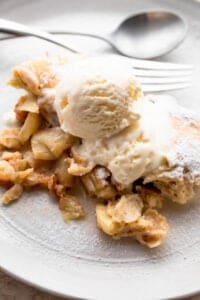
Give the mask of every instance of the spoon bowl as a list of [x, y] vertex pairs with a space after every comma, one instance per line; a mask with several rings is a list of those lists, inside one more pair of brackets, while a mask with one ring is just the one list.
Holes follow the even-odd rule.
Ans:
[[187, 31], [187, 27], [185, 21], [181, 17], [176, 14], [168, 12], [160, 11], [151, 12], [139, 14], [131, 17], [122, 22], [119, 26], [111, 35], [111, 40], [120, 53], [128, 56], [140, 58], [144, 59], [148, 59], [156, 57], [161, 56], [171, 51], [178, 46], [185, 36]]

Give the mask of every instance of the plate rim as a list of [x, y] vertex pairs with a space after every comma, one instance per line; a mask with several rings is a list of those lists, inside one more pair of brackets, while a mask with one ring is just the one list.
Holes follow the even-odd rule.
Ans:
[[[8, 264], [4, 263], [2, 258], [0, 256], [0, 269], [8, 275], [15, 279], [24, 284], [26, 284], [39, 290], [43, 292], [46, 292], [52, 295], [58, 296], [62, 298], [69, 298], [69, 300], [86, 300], [103, 299], [101, 298], [92, 298], [87, 296], [77, 296], [73, 293], [69, 292], [66, 293], [66, 292], [59, 291], [55, 288], [50, 288], [45, 278], [41, 277], [33, 281], [30, 280], [32, 279], [27, 279], [27, 276], [23, 275], [24, 273], [20, 274], [20, 272], [16, 272], [12, 270], [12, 268], [14, 269], [16, 265], [14, 265], [11, 261], [9, 269]], [[184, 299], [187, 297], [191, 297], [200, 295], [200, 290], [199, 288], [191, 292], [185, 293], [181, 295], [179, 293], [172, 296], [163, 298], [164, 300]], [[13, 251], [12, 249], [16, 250], [19, 248], [16, 248], [12, 245], [2, 239], [0, 239], [0, 247], [1, 249], [3, 244], [7, 246], [4, 247], [10, 247], [9, 251]], [[49, 269], [45, 267], [45, 271], [43, 269], [43, 273], [44, 272]], [[18, 268], [17, 266], [18, 271], [20, 267], [17, 262]], [[30, 278], [31, 274], [31, 270], [28, 277]], [[110, 297], [106, 298], [104, 298], [105, 300], [109, 299], [110, 300]], [[22, 264], [26, 264], [23, 260]], [[70, 286], [68, 286], [68, 290], [69, 291]], [[21, 251], [21, 255], [22, 253], [24, 251]], [[126, 299], [130, 299], [129, 297]], [[78, 294], [78, 289], [77, 292]]]

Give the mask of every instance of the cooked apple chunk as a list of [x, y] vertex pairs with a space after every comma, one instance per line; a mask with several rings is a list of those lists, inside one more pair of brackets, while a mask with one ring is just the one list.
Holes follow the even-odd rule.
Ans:
[[20, 140], [19, 137], [20, 128], [7, 128], [0, 132], [0, 147], [3, 148], [11, 149], [15, 150], [21, 148], [22, 145]]
[[55, 176], [59, 183], [61, 184], [65, 187], [69, 188], [74, 186], [75, 182], [75, 176], [71, 175], [68, 171], [69, 167], [69, 163], [65, 155], [64, 155], [56, 162], [55, 175]]
[[26, 118], [24, 123], [19, 132], [19, 139], [21, 142], [23, 144], [28, 141], [33, 134], [36, 133], [40, 125], [40, 116], [36, 113], [29, 112]]
[[25, 63], [15, 67], [13, 70], [11, 79], [9, 80], [9, 84], [17, 88], [21, 88], [25, 89], [29, 92], [37, 96], [42, 94], [42, 89], [45, 88], [53, 88], [58, 83], [58, 79], [51, 67], [53, 65], [47, 60], [37, 60], [33, 61], [29, 61]]
[[36, 101], [37, 101], [37, 99], [34, 95], [30, 94], [22, 96], [21, 96], [18, 101], [15, 107], [15, 111], [20, 111], [36, 113], [38, 114], [39, 112], [39, 107]]
[[74, 139], [75, 138], [70, 135], [64, 132], [58, 127], [53, 127], [55, 128], [49, 128], [41, 130], [34, 134], [31, 140], [31, 144], [33, 153], [35, 159], [44, 160], [54, 160], [58, 158], [62, 155], [63, 151], [67, 149], [73, 144]]

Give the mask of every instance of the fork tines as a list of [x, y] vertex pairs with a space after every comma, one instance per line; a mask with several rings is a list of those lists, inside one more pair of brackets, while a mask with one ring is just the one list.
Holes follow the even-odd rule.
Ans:
[[131, 64], [134, 69], [134, 74], [139, 80], [143, 86], [143, 90], [146, 92], [160, 92], [170, 90], [174, 90], [187, 88], [191, 85], [191, 81], [193, 72], [193, 66], [189, 65], [178, 64], [163, 62], [152, 61], [133, 59], [129, 59]]

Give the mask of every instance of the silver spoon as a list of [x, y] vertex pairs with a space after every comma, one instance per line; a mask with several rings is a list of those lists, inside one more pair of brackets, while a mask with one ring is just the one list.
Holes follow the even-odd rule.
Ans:
[[[118, 52], [123, 55], [137, 58], [148, 59], [163, 55], [171, 51], [180, 44], [186, 35], [187, 27], [185, 21], [178, 15], [174, 13], [163, 11], [156, 11], [152, 12], [148, 12], [129, 17], [120, 24], [117, 29], [107, 36], [102, 36], [90, 33], [63, 31], [58, 31], [53, 33], [76, 35], [87, 36], [100, 39], [108, 43]], [[59, 40], [59, 39], [49, 34], [39, 30], [36, 30], [24, 25], [6, 20], [0, 19], [0, 31], [9, 33], [26, 34], [35, 36], [55, 43], [70, 50], [75, 53], [79, 53], [78, 52], [64, 45]]]
[[187, 27], [185, 22], [182, 17], [174, 13], [163, 11], [156, 11], [152, 12], [148, 12], [135, 15], [128, 18], [119, 25], [116, 30], [111, 33], [107, 36], [101, 36], [96, 34], [76, 32], [61, 31], [53, 32], [60, 34], [67, 34], [87, 36], [97, 38], [107, 42], [118, 52], [123, 55], [137, 58], [148, 59], [161, 56], [171, 51], [181, 43], [185, 36], [187, 31]]

